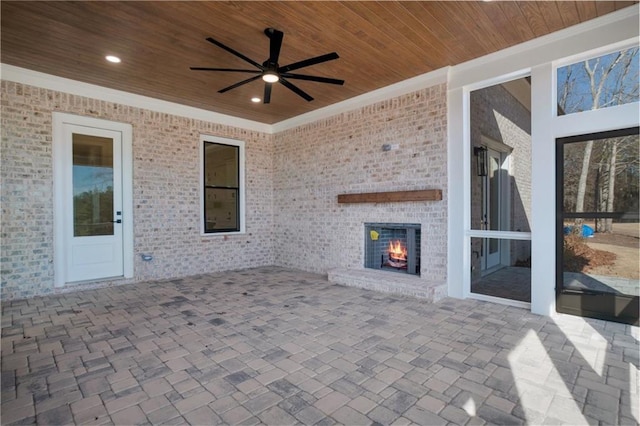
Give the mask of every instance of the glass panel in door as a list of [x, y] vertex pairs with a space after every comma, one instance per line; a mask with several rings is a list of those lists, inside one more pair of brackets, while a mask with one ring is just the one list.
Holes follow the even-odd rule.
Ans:
[[73, 164], [72, 168], [73, 182], [73, 227], [74, 237], [109, 235], [114, 235], [114, 225], [113, 221], [114, 213], [113, 195], [114, 181], [113, 156], [113, 139], [74, 133], [72, 137], [72, 146]]

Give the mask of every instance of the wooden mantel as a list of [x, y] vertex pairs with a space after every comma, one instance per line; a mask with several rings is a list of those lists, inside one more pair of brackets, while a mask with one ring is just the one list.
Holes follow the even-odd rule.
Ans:
[[442, 190], [438, 189], [429, 189], [425, 190], [399, 191], [386, 192], [368, 193], [338, 194], [338, 203], [374, 203], [397, 202], [422, 201], [437, 201], [442, 200]]

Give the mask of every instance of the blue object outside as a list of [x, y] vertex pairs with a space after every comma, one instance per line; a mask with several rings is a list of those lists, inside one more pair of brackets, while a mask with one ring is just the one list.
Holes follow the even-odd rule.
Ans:
[[[582, 228], [580, 234], [583, 238], [592, 238], [594, 235], [594, 229], [591, 227], [587, 225], [584, 224], [580, 227]], [[568, 235], [573, 232], [575, 226], [565, 226], [563, 229], [565, 235]]]

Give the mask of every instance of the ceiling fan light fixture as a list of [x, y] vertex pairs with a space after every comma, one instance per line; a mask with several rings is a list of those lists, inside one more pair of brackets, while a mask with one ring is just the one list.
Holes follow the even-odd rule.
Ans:
[[259, 103], [261, 100], [261, 98], [257, 97], [252, 97], [251, 100], [251, 102], [255, 103]]
[[108, 61], [112, 63], [120, 63], [121, 61], [122, 60], [118, 57], [113, 55], [108, 55], [104, 58]]
[[262, 75], [262, 78], [265, 82], [270, 83], [274, 83], [278, 82], [280, 78], [278, 74], [274, 72], [266, 72], [266, 73]]

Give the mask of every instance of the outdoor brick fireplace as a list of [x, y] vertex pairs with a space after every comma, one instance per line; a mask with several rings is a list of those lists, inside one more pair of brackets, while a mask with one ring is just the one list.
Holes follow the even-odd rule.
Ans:
[[420, 276], [420, 251], [421, 229], [420, 224], [393, 223], [365, 223], [365, 268], [377, 269]]

